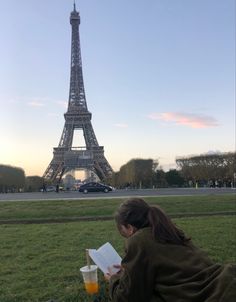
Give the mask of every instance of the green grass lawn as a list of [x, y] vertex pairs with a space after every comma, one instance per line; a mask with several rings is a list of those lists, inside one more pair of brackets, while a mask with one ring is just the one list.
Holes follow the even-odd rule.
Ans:
[[[85, 248], [97, 248], [108, 240], [122, 256], [124, 243], [124, 239], [119, 236], [113, 221], [89, 221], [87, 222], [55, 223], [51, 224], [18, 224], [10, 225], [4, 224], [0, 225], [0, 302], [45, 302], [51, 298], [61, 302], [76, 301], [94, 301], [85, 294], [79, 268], [86, 263]], [[174, 219], [178, 226], [191, 236], [195, 244], [207, 251], [209, 255], [214, 261], [222, 263], [236, 262], [235, 248], [236, 244], [236, 216], [216, 216]], [[22, 217], [32, 218], [57, 217], [90, 215], [111, 215], [120, 202], [116, 200], [86, 200], [82, 201], [56, 201], [3, 203], [0, 209], [2, 219], [13, 218], [22, 219]], [[159, 203], [168, 213], [191, 212], [234, 211], [235, 203], [231, 196], [212, 196], [210, 197], [195, 197], [177, 198], [171, 197], [146, 199], [153, 203]], [[99, 280], [103, 290], [105, 285], [102, 274], [100, 272]], [[7, 211], [13, 214], [8, 216]], [[69, 209], [65, 208], [68, 204]], [[42, 210], [45, 205], [46, 209]]]
[[[0, 202], [0, 220], [12, 219], [16, 220], [33, 219], [44, 219], [67, 218], [89, 216], [102, 216], [100, 215], [110, 216], [114, 213], [118, 206], [124, 199], [93, 199], [89, 200], [66, 200], [27, 201], [5, 202]], [[200, 196], [162, 197], [150, 197], [144, 199], [153, 204], [159, 204], [168, 214], [185, 213], [217, 212], [224, 211], [236, 211], [236, 200], [235, 195], [211, 195], [207, 196]]]

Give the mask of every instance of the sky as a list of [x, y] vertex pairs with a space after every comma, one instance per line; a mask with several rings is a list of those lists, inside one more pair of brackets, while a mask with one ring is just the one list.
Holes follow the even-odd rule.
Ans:
[[[84, 82], [88, 109], [92, 114], [92, 123], [99, 145], [104, 147], [106, 157], [114, 171], [118, 171], [120, 167], [133, 158], [151, 158], [159, 161], [159, 166], [166, 170], [175, 167], [175, 159], [179, 157], [216, 152], [229, 152], [235, 150], [235, 0], [76, 0], [76, 7], [81, 16], [80, 36]], [[0, 137], [0, 163], [23, 168], [27, 176], [43, 174], [53, 156], [53, 147], [57, 147], [61, 136], [65, 120], [63, 115], [67, 109], [69, 91], [71, 39], [70, 13], [73, 8], [73, 0], [0, 0]]]

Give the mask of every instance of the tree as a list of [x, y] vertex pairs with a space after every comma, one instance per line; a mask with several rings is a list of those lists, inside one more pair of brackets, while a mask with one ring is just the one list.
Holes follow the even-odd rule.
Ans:
[[154, 171], [157, 167], [158, 166], [158, 162], [151, 159], [133, 159], [121, 167], [119, 172], [115, 173], [113, 176], [113, 183], [115, 183], [115, 186], [122, 187], [143, 188], [147, 188], [152, 187], [153, 183], [153, 177]]
[[25, 190], [30, 192], [35, 191], [39, 191], [41, 187], [42, 188], [44, 181], [42, 177], [38, 176], [28, 176], [27, 178], [26, 176], [25, 186]]
[[14, 167], [7, 165], [0, 165], [0, 192], [15, 192], [23, 189], [25, 184], [25, 173], [23, 169], [22, 168]]
[[176, 186], [180, 187], [184, 185], [184, 181], [185, 182], [183, 177], [181, 176], [180, 172], [175, 169], [172, 169], [167, 172], [166, 171], [165, 177], [166, 175], [166, 180], [169, 186]]
[[161, 169], [157, 169], [154, 174], [153, 179], [153, 185], [156, 187], [162, 187], [160, 188], [167, 187], [168, 185], [168, 184], [166, 180], [166, 175], [165, 175], [166, 173]]
[[184, 178], [188, 181], [190, 180], [196, 182], [201, 182], [206, 185], [210, 181], [219, 181], [227, 185], [227, 183], [232, 182], [234, 173], [235, 172], [236, 154], [235, 152], [230, 152], [226, 153], [208, 154], [203, 155], [187, 157], [179, 158], [175, 161], [180, 170]]

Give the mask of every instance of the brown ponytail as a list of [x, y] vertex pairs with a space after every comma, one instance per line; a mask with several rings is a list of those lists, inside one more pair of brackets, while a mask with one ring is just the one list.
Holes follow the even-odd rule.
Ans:
[[182, 230], [178, 229], [168, 216], [164, 213], [162, 209], [156, 206], [151, 206], [148, 215], [148, 220], [149, 220], [153, 235], [158, 241], [164, 243], [183, 244], [188, 241], [191, 239], [187, 238]]
[[126, 226], [129, 224], [133, 226], [137, 229], [140, 229], [146, 227], [151, 227], [153, 236], [157, 240], [162, 243], [166, 243], [179, 244], [183, 245], [191, 239], [186, 237], [183, 231], [177, 228], [168, 216], [164, 212], [160, 207], [154, 206], [149, 206], [143, 199], [139, 198], [131, 198], [121, 204], [121, 205], [117, 211], [115, 218], [118, 228], [122, 225]]

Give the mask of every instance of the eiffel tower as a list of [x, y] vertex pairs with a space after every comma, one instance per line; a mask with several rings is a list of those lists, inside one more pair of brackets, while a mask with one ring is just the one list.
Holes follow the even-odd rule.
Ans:
[[[67, 111], [64, 115], [65, 123], [58, 147], [53, 148], [53, 158], [43, 175], [44, 180], [49, 180], [55, 183], [59, 183], [65, 174], [70, 171], [78, 169], [89, 171], [96, 174], [100, 180], [104, 180], [110, 177], [113, 171], [110, 165], [104, 155], [104, 147], [99, 145], [91, 123], [92, 114], [88, 110], [86, 101], [83, 77], [79, 32], [80, 17], [79, 12], [76, 11], [76, 6], [74, 2], [74, 9], [71, 13], [70, 18], [70, 23], [72, 27], [71, 59], [70, 82], [70, 86], [68, 107]], [[83, 131], [84, 139], [86, 146], [72, 147], [74, 131], [79, 129]]]

